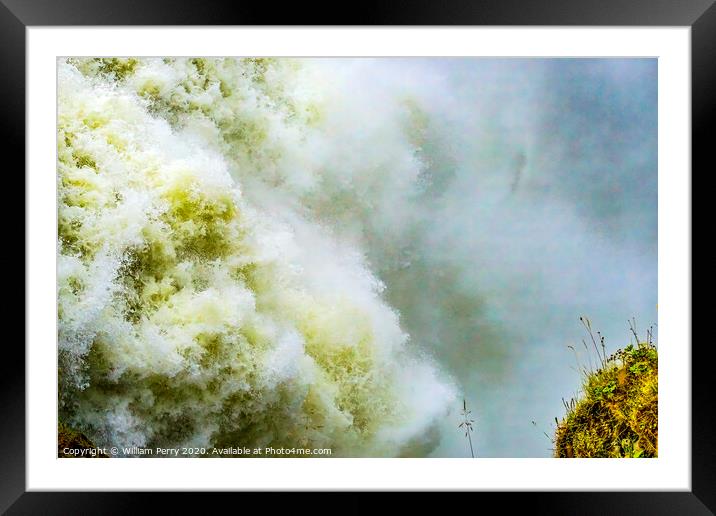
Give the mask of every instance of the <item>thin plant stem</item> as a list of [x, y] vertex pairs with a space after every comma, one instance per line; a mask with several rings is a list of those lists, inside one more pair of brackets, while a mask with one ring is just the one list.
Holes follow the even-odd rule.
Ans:
[[467, 437], [469, 444], [472, 459], [475, 458], [473, 445], [472, 444], [470, 433], [473, 431], [473, 426], [474, 420], [469, 418], [471, 411], [468, 410], [466, 406], [466, 401], [467, 400], [463, 399], [463, 409], [461, 413], [463, 419], [458, 428], [464, 428], [465, 432], [465, 436]]

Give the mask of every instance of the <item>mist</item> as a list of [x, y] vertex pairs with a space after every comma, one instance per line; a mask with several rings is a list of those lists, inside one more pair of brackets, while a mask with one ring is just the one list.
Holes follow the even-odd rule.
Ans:
[[[288, 437], [335, 448], [341, 455], [467, 457], [470, 449], [459, 425], [463, 398], [475, 419], [473, 441], [477, 457], [546, 457], [552, 454], [549, 436], [566, 400], [576, 394], [581, 382], [579, 367], [595, 359], [582, 347], [584, 315], [605, 336], [608, 353], [629, 343], [629, 319], [643, 330], [657, 321], [657, 62], [653, 59], [515, 59], [437, 58], [206, 60], [142, 58], [111, 69], [90, 59], [61, 64], [59, 124], [61, 194], [59, 263], [60, 349], [68, 375], [64, 416], [98, 442], [126, 445], [289, 444]], [[160, 249], [160, 257], [136, 259], [147, 249]], [[206, 367], [207, 349], [219, 350]], [[167, 413], [179, 423], [167, 428]]]
[[[421, 104], [430, 115], [423, 149], [425, 189], [409, 205], [391, 209], [412, 210], [412, 224], [402, 240], [387, 238], [368, 252], [386, 285], [387, 299], [400, 312], [403, 328], [457, 378], [476, 423], [473, 438], [478, 457], [528, 457], [551, 456], [551, 437], [555, 418], [563, 416], [562, 398], [570, 400], [582, 383], [577, 369], [592, 360], [580, 341], [587, 335], [578, 318], [585, 315], [605, 337], [609, 353], [629, 342], [628, 319], [635, 318], [642, 330], [656, 322], [657, 276], [657, 89], [655, 60], [582, 59], [447, 59], [376, 64], [388, 74], [404, 66], [412, 73], [399, 72], [409, 83], [420, 75], [440, 85], [420, 91]], [[465, 456], [468, 450], [464, 435], [458, 430], [460, 405], [442, 422], [442, 441], [433, 456]], [[574, 346], [580, 355], [576, 360], [568, 345]]]

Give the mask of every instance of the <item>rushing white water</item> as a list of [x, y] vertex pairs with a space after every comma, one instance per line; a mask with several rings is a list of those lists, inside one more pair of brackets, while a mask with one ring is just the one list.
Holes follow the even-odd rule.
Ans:
[[[381, 299], [382, 283], [370, 272], [356, 243], [325, 226], [311, 213], [334, 205], [347, 183], [357, 190], [374, 189], [389, 169], [398, 189], [413, 182], [421, 167], [404, 129], [410, 118], [367, 132], [358, 149], [340, 149], [330, 143], [345, 128], [328, 119], [319, 126], [317, 120], [330, 111], [330, 84], [312, 91], [303, 82], [322, 80], [292, 61], [150, 59], [139, 61], [82, 61], [59, 65], [59, 294], [62, 407], [68, 418], [102, 444], [128, 446], [242, 446], [331, 447], [337, 455], [411, 455], [433, 445], [430, 430], [456, 394], [435, 366], [412, 348], [395, 312]], [[345, 209], [370, 209], [376, 197], [365, 194]], [[386, 148], [373, 159], [361, 152], [376, 145]], [[307, 209], [303, 197], [309, 195], [316, 205]], [[352, 164], [341, 157], [354, 156]]]
[[455, 418], [464, 395], [477, 417], [476, 443], [478, 455], [548, 455], [549, 442], [529, 424], [533, 419], [546, 426], [578, 384], [565, 346], [580, 337], [577, 316], [588, 313], [619, 346], [627, 317], [653, 322], [656, 302], [655, 217], [655, 67], [648, 60], [554, 63], [542, 61], [343, 59], [72, 59], [59, 62], [58, 117], [60, 416], [102, 445], [330, 447], [342, 456], [465, 456], [466, 449]]

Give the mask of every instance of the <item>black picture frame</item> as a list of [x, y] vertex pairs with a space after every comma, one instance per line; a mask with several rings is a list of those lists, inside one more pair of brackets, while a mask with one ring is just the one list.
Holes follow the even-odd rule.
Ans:
[[[692, 171], [698, 169], [704, 174], [713, 136], [716, 107], [716, 8], [713, 0], [455, 0], [437, 3], [429, 0], [362, 2], [353, 6], [336, 4], [334, 10], [317, 4], [313, 7], [302, 3], [216, 2], [209, 0], [0, 0], [0, 93], [2, 100], [3, 121], [0, 142], [4, 156], [18, 156], [14, 170], [24, 169], [25, 119], [25, 90], [26, 28], [32, 26], [104, 25], [452, 25], [691, 26], [692, 120]], [[692, 490], [688, 492], [587, 492], [476, 493], [464, 508], [477, 511], [491, 501], [509, 507], [522, 504], [530, 513], [569, 514], [714, 514], [716, 510], [716, 448], [712, 439], [714, 424], [712, 396], [716, 386], [708, 357], [713, 345], [709, 339], [693, 340], [692, 351]], [[147, 507], [149, 497], [161, 496], [164, 511], [190, 508], [197, 500], [185, 493], [158, 494], [26, 492], [25, 483], [25, 353], [21, 347], [6, 342], [0, 378], [2, 421], [0, 428], [0, 510], [13, 514], [124, 514]], [[271, 508], [283, 498], [276, 495], [242, 493], [245, 503], [258, 503]], [[341, 506], [367, 509], [371, 495]], [[321, 494], [319, 504], [330, 508], [332, 495]], [[230, 494], [210, 494], [215, 503], [222, 503]], [[410, 499], [421, 504], [424, 495], [415, 493]]]

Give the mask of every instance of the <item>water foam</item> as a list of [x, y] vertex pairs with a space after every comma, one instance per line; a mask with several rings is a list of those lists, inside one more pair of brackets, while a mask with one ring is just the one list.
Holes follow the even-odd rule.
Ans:
[[[336, 456], [387, 456], [425, 454], [436, 445], [435, 425], [455, 398], [455, 388], [431, 360], [418, 352], [400, 325], [398, 314], [383, 300], [383, 284], [371, 271], [363, 250], [369, 222], [398, 228], [407, 215], [395, 209], [397, 196], [419, 192], [422, 164], [416, 138], [421, 115], [407, 98], [379, 116], [358, 116], [365, 124], [347, 126], [335, 112], [367, 109], [365, 95], [348, 107], [321, 66], [294, 60], [218, 59], [72, 59], [59, 63], [58, 166], [59, 223], [58, 268], [60, 415], [103, 446], [213, 446], [332, 447]], [[374, 210], [391, 216], [372, 217]]]

